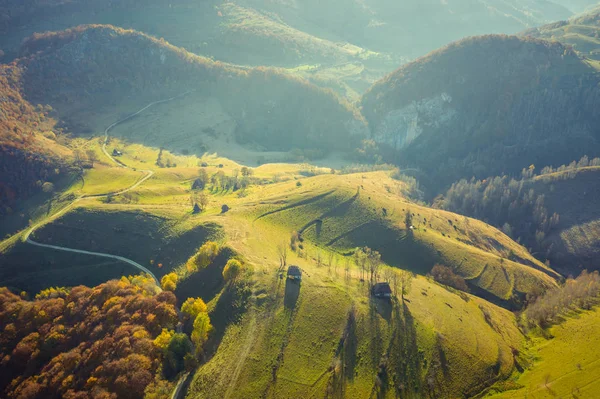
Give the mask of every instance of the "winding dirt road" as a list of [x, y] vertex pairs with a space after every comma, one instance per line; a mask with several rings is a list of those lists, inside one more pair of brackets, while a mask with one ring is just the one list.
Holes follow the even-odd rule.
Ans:
[[[106, 253], [94, 252], [54, 245], [45, 244], [34, 241], [31, 236], [36, 230], [50, 221], [55, 219], [61, 216], [74, 207], [76, 203], [83, 199], [90, 198], [99, 198], [106, 197], [110, 195], [115, 196], [121, 195], [134, 189], [153, 176], [154, 172], [151, 170], [142, 170], [145, 176], [134, 184], [120, 191], [93, 195], [82, 195], [56, 213], [44, 219], [29, 229], [24, 235], [23, 240], [29, 244], [40, 247], [68, 252], [95, 256], [113, 259], [127, 263], [133, 266], [139, 270], [150, 275], [160, 287], [159, 280], [149, 269], [130, 259], [123, 257]], [[136, 116], [153, 106], [171, 101], [191, 93], [191, 90], [182, 94], [166, 99], [153, 102], [132, 114], [112, 124], [105, 129], [104, 134], [104, 141], [102, 147], [102, 151], [111, 162], [120, 167], [132, 169], [120, 162], [110, 155], [106, 149], [110, 130], [122, 123]]]

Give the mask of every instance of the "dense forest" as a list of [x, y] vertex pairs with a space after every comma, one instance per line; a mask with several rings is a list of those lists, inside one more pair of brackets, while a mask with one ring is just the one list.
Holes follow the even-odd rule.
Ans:
[[3, 397], [29, 398], [109, 398], [115, 395], [120, 398], [143, 398], [145, 393], [153, 397], [161, 391], [170, 392], [163, 372], [174, 362], [182, 363], [186, 352], [179, 347], [192, 347], [187, 338], [164, 332], [175, 328], [178, 318], [175, 296], [169, 292], [160, 293], [152, 279], [140, 276], [106, 282], [94, 288], [81, 286], [68, 289], [49, 289], [42, 291], [32, 302], [14, 294], [5, 288], [0, 289], [0, 323], [2, 330], [0, 336], [0, 391]]
[[531, 164], [540, 165], [565, 164], [584, 155], [599, 156], [600, 120], [596, 110], [600, 104], [599, 76], [594, 68], [570, 49], [558, 43], [526, 38], [491, 35], [466, 39], [449, 45], [402, 67], [372, 87], [362, 98], [363, 113], [370, 125], [373, 138], [380, 146], [384, 160], [421, 169], [432, 179], [429, 195], [461, 178], [483, 179], [488, 176], [507, 174], [515, 175]]
[[[537, 172], [534, 165], [523, 169], [519, 178], [510, 177], [506, 175], [487, 178], [480, 180], [474, 178], [469, 180], [463, 179], [453, 184], [444, 195], [438, 196], [434, 201], [434, 206], [482, 220], [499, 228], [506, 234], [534, 251], [538, 258], [557, 260], [556, 238], [548, 240], [549, 235], [557, 236], [560, 230], [593, 219], [596, 212], [589, 211], [587, 192], [591, 195], [596, 191], [596, 186], [593, 182], [595, 174], [588, 178], [580, 172], [595, 171], [600, 164], [600, 158], [590, 159], [585, 155], [579, 160], [555, 168], [548, 166]], [[571, 258], [565, 262], [561, 261], [559, 265], [567, 270], [580, 263], [584, 260]], [[596, 267], [596, 265], [584, 262], [586, 267]]]
[[0, 160], [0, 216], [12, 212], [17, 200], [28, 196], [35, 192], [40, 191], [44, 183], [54, 180], [65, 170], [65, 166], [60, 157], [68, 154], [69, 150], [55, 142], [56, 135], [51, 130], [55, 122], [48, 116], [52, 108], [40, 106], [35, 107], [22, 96], [22, 81], [23, 69], [15, 65], [0, 65], [0, 152], [2, 156]]

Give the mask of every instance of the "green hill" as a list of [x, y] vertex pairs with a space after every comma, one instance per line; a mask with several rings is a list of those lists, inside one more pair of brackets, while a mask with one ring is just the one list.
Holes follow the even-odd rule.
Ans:
[[595, 60], [600, 60], [600, 42], [599, 38], [600, 32], [600, 8], [595, 8], [570, 19], [530, 29], [522, 33], [522, 35], [541, 39], [557, 41], [570, 46], [578, 53]]
[[599, 135], [596, 109], [599, 96], [597, 83], [600, 78], [594, 63], [579, 58], [575, 52], [561, 45], [532, 39], [503, 36], [485, 36], [466, 39], [452, 44], [402, 67], [373, 86], [362, 98], [363, 113], [370, 124], [373, 139], [378, 142], [387, 160], [419, 168], [433, 180], [429, 187], [431, 195], [462, 177], [484, 178], [491, 175], [516, 174], [530, 165], [565, 164], [584, 155], [597, 156]]
[[548, 340], [539, 340], [533, 347], [534, 364], [510, 384], [505, 385], [504, 392], [489, 396], [494, 399], [515, 398], [521, 398], [525, 395], [537, 398], [551, 398], [562, 397], [593, 398], [597, 396], [598, 388], [598, 368], [600, 356], [597, 350], [598, 346], [598, 339], [597, 328], [600, 321], [600, 310], [594, 309], [569, 318], [563, 323], [550, 329], [552, 339]]

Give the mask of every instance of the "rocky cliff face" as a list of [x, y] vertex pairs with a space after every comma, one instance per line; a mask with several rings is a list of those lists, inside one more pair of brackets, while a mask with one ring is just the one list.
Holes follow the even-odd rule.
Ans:
[[462, 177], [484, 177], [505, 173], [517, 173], [532, 163], [541, 166], [567, 163], [584, 155], [595, 156], [600, 155], [600, 115], [594, 111], [600, 104], [600, 77], [597, 70], [570, 50], [559, 44], [505, 36], [485, 36], [457, 42], [401, 68], [373, 86], [362, 98], [363, 113], [368, 120], [373, 138], [381, 144], [387, 160], [421, 168], [440, 185], [446, 185]]

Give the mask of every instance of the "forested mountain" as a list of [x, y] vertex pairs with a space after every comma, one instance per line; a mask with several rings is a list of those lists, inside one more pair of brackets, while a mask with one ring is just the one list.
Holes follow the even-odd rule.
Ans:
[[[79, 0], [25, 1], [9, 0], [0, 6], [0, 30], [9, 35], [0, 41], [0, 47], [11, 53], [24, 36], [36, 31], [58, 30], [81, 24], [96, 23], [112, 24], [164, 37], [174, 44], [203, 55], [212, 55], [222, 60], [236, 63], [273, 64], [300, 62], [339, 62], [363, 58], [361, 48], [406, 57], [420, 56], [450, 41], [477, 34], [492, 33], [514, 33], [538, 25], [566, 18], [596, 2], [589, 0], [576, 2], [563, 0], [544, 1], [538, 0], [517, 1], [507, 0], [402, 1], [381, 0], [366, 2], [355, 0], [340, 0], [321, 2], [312, 0], [300, 2], [284, 1], [240, 0], [232, 2], [217, 0], [198, 2], [187, 0], [175, 0], [167, 3], [155, 0], [132, 0], [117, 2], [105, 0], [83, 1]], [[355, 49], [348, 47], [347, 43], [359, 47]]]
[[70, 150], [56, 141], [56, 135], [52, 130], [56, 123], [51, 117], [51, 108], [43, 106], [34, 106], [23, 97], [22, 88], [23, 69], [15, 65], [0, 65], [0, 151], [2, 155], [0, 159], [0, 216], [10, 212], [19, 198], [26, 197], [41, 189], [45, 182], [49, 184], [57, 179], [66, 166], [62, 160], [71, 154]]
[[546, 167], [536, 170], [534, 166], [523, 170], [520, 178], [511, 178], [504, 176], [468, 181], [464, 179], [453, 184], [446, 194], [436, 199], [436, 206], [483, 220], [502, 229], [508, 235], [532, 249], [539, 259], [545, 259], [556, 269], [567, 275], [577, 275], [584, 269], [593, 270], [598, 269], [597, 258], [600, 249], [597, 237], [600, 216], [598, 212], [597, 201], [600, 190], [598, 179], [600, 168], [600, 158], [590, 159], [586, 156], [579, 160], [556, 168]]
[[599, 74], [593, 63], [580, 58], [574, 51], [560, 44], [525, 38], [493, 35], [466, 39], [449, 45], [402, 67], [373, 86], [362, 98], [363, 113], [370, 125], [372, 137], [380, 146], [387, 161], [420, 168], [432, 178], [431, 187], [442, 187], [464, 177], [484, 178], [491, 175], [516, 174], [530, 165], [555, 165], [566, 164], [585, 155], [592, 157], [600, 155], [599, 115], [596, 111], [600, 105]]
[[108, 26], [92, 25], [55, 33], [36, 35], [25, 41], [22, 47], [22, 57], [17, 64], [24, 66], [23, 84], [25, 93], [32, 101], [51, 104], [62, 115], [72, 116], [80, 110], [105, 105], [122, 96], [150, 96], [170, 92], [174, 94], [195, 91], [217, 99], [237, 123], [236, 134], [240, 141], [249, 142], [255, 141], [268, 148], [290, 149], [296, 147], [308, 147], [318, 145], [324, 147], [339, 146], [340, 142], [351, 143], [353, 134], [364, 134], [359, 113], [332, 93], [305, 82], [266, 68], [248, 69], [220, 63], [190, 53], [141, 33]]

